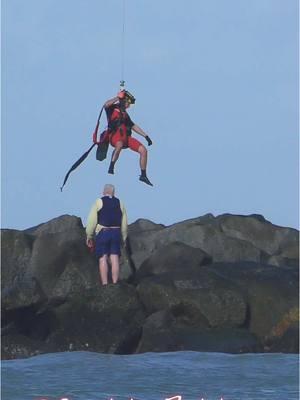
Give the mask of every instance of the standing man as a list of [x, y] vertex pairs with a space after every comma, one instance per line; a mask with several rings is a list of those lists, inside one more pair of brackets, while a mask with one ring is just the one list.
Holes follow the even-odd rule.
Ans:
[[110, 184], [105, 184], [102, 197], [96, 200], [91, 209], [87, 220], [86, 233], [86, 243], [89, 248], [93, 248], [93, 238], [95, 233], [95, 247], [96, 255], [99, 260], [99, 271], [102, 285], [106, 285], [108, 282], [108, 257], [110, 259], [112, 270], [112, 279], [113, 283], [117, 283], [119, 278], [119, 258], [121, 254], [121, 239], [125, 243], [127, 236], [127, 228], [128, 230], [126, 210], [124, 206], [120, 200], [114, 196], [115, 190], [114, 186]]
[[146, 173], [147, 163], [147, 151], [144, 145], [140, 143], [137, 139], [131, 137], [131, 132], [132, 130], [146, 139], [148, 146], [152, 145], [152, 142], [149, 136], [137, 125], [133, 122], [126, 111], [130, 106], [130, 105], [135, 103], [135, 97], [125, 90], [118, 92], [118, 96], [106, 101], [104, 107], [106, 111], [108, 123], [109, 139], [110, 143], [114, 148], [108, 172], [110, 174], [114, 174], [114, 166], [119, 157], [121, 150], [125, 148], [129, 148], [134, 151], [140, 153], [140, 162], [141, 174], [139, 180], [153, 187], [153, 185], [148, 178]]

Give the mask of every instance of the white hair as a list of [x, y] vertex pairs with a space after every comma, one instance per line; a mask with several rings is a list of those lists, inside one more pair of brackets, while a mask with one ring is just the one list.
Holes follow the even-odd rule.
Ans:
[[104, 185], [103, 194], [106, 195], [114, 196], [115, 190], [115, 189], [114, 185], [110, 184], [106, 184]]

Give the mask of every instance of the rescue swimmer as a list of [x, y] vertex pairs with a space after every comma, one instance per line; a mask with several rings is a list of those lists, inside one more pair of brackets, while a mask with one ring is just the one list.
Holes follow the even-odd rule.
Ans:
[[152, 141], [148, 135], [136, 124], [131, 119], [126, 110], [130, 107], [130, 105], [135, 103], [135, 99], [133, 95], [126, 90], [121, 90], [116, 97], [113, 98], [106, 101], [103, 106], [106, 112], [108, 124], [106, 139], [114, 148], [111, 159], [108, 171], [109, 174], [114, 174], [114, 168], [117, 161], [122, 150], [128, 148], [140, 154], [140, 162], [141, 173], [139, 180], [153, 187], [153, 185], [148, 178], [146, 173], [147, 165], [147, 150], [143, 144], [131, 136], [133, 131], [137, 133], [146, 139], [148, 146], [152, 146]]

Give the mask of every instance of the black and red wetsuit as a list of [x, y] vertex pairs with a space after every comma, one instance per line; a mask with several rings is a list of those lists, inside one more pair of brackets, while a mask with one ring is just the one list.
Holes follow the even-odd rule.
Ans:
[[121, 141], [123, 143], [123, 147], [126, 148], [128, 147], [132, 150], [138, 152], [138, 150], [141, 145], [139, 141], [131, 137], [131, 130], [134, 125], [134, 123], [126, 111], [121, 111], [119, 105], [113, 104], [105, 109], [107, 117], [108, 123], [108, 127], [110, 144], [115, 147], [117, 142]]

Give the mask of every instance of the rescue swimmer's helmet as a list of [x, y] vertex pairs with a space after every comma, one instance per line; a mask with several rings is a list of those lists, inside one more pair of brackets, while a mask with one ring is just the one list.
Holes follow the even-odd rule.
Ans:
[[125, 101], [131, 104], [135, 104], [135, 98], [131, 93], [126, 90], [125, 89], [125, 94], [124, 99]]

